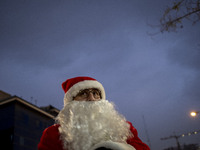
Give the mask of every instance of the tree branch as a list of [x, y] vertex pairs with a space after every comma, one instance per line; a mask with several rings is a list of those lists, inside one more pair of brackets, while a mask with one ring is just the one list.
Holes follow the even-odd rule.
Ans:
[[182, 16], [175, 19], [171, 21], [166, 22], [169, 23], [176, 22], [184, 18], [186, 18], [186, 17], [198, 12], [200, 12], [200, 9], [197, 9], [197, 10], [190, 12]]

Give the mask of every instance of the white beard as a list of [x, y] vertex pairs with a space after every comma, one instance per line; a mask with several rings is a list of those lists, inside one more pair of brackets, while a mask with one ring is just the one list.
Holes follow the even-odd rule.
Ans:
[[64, 149], [71, 150], [87, 150], [96, 144], [102, 141], [106, 141], [110, 140], [114, 142], [119, 142], [126, 143], [127, 138], [132, 136], [132, 133], [130, 131], [130, 125], [126, 121], [126, 119], [115, 110], [114, 105], [106, 100], [101, 100], [99, 101], [72, 101], [65, 105], [65, 106], [61, 111], [56, 119], [57, 123], [60, 124], [59, 130], [61, 138], [63, 142]]

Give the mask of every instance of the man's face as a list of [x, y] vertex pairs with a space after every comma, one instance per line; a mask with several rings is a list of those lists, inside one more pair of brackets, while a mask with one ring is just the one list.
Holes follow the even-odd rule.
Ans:
[[73, 100], [80, 101], [97, 101], [101, 99], [101, 93], [98, 89], [92, 88], [88, 89], [85, 89], [80, 91], [73, 99]]

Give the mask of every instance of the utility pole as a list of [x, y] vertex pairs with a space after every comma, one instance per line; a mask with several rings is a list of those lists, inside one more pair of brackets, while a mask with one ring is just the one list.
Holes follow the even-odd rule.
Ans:
[[174, 138], [176, 139], [177, 146], [178, 150], [181, 150], [180, 144], [178, 139], [182, 136], [178, 136], [174, 134], [175, 135], [172, 135], [168, 137], [161, 138], [161, 140], [166, 140]]
[[182, 138], [186, 136], [196, 135], [196, 134], [200, 133], [200, 130], [196, 130], [198, 131], [189, 132], [181, 135], [177, 135], [174, 133], [175, 134], [168, 137], [161, 138], [161, 140], [166, 140], [174, 138], [176, 139], [177, 146], [178, 150], [181, 150], [181, 147], [179, 142], [179, 138]]

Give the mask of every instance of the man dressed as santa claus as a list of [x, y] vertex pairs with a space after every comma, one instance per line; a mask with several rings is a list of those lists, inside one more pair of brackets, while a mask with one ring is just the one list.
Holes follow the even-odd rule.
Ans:
[[44, 131], [39, 144], [38, 145], [38, 150], [101, 150], [105, 149], [110, 150], [151, 150], [148, 146], [139, 139], [137, 131], [122, 115], [118, 113], [114, 107], [114, 104], [106, 100], [105, 92], [104, 88], [100, 82], [95, 79], [88, 77], [77, 77], [66, 80], [64, 83], [63, 81], [62, 87], [65, 93], [64, 100], [64, 108], [61, 110], [56, 119], [56, 124], [51, 126], [44, 130]]

